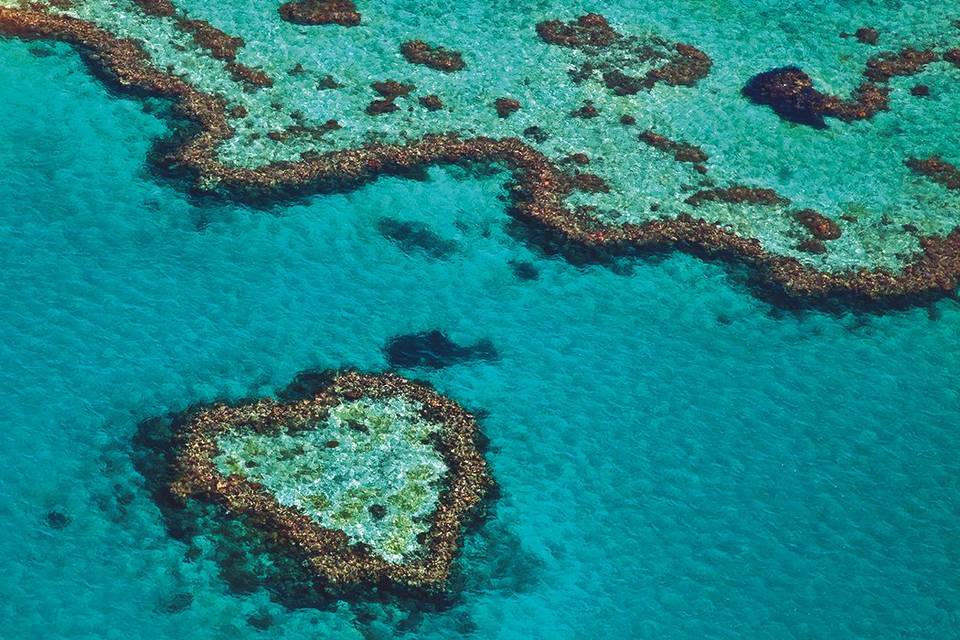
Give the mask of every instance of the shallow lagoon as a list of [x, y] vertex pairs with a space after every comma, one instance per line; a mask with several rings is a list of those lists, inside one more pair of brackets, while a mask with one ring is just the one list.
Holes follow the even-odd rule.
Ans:
[[[957, 518], [960, 513], [960, 398], [956, 389], [960, 309], [955, 302], [881, 316], [781, 312], [750, 296], [735, 272], [678, 255], [611, 268], [574, 266], [533, 252], [503, 213], [501, 177], [432, 170], [428, 182], [385, 179], [351, 194], [316, 197], [264, 212], [227, 204], [195, 202], [152, 176], [143, 163], [152, 138], [166, 129], [134, 101], [113, 99], [63, 46], [54, 57], [37, 58], [24, 43], [1, 42], [0, 126], [2, 245], [0, 380], [7, 392], [0, 413], [0, 509], [6, 524], [0, 538], [0, 627], [9, 638], [378, 637], [574, 637], [956, 638], [960, 600]], [[189, 560], [184, 545], [169, 538], [130, 461], [130, 442], [139, 421], [201, 401], [270, 394], [303, 369], [350, 365], [373, 370], [387, 367], [382, 349], [391, 337], [435, 328], [465, 345], [489, 338], [500, 358], [403, 373], [428, 380], [467, 407], [483, 411], [493, 470], [503, 492], [494, 517], [467, 541], [462, 599], [447, 612], [422, 614], [376, 605], [340, 605], [331, 611], [285, 610], [262, 591], [231, 593], [206, 555]], [[400, 247], [377, 231], [382, 217], [422, 222], [459, 248], [444, 259]], [[518, 280], [508, 262], [529, 260], [540, 274], [536, 280]], [[69, 516], [62, 530], [46, 522], [51, 509]]]

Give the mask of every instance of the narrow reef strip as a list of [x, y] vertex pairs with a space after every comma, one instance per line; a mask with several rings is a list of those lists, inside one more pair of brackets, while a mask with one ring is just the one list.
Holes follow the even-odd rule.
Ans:
[[672, 154], [676, 161], [697, 164], [701, 164], [707, 162], [709, 157], [700, 147], [689, 143], [674, 140], [650, 130], [640, 133], [640, 141], [656, 149]]
[[[349, 371], [330, 374], [328, 384], [304, 398], [282, 403], [269, 398], [235, 406], [217, 404], [195, 410], [179, 429], [175, 459], [176, 476], [171, 484], [171, 494], [181, 500], [196, 498], [222, 505], [233, 515], [242, 515], [296, 556], [302, 557], [311, 570], [335, 589], [363, 585], [374, 587], [386, 583], [412, 588], [443, 589], [459, 546], [465, 519], [481, 502], [492, 484], [485, 462], [476, 445], [478, 430], [473, 417], [455, 402], [440, 395], [424, 384], [412, 382], [392, 374], [370, 375]], [[246, 479], [241, 473], [223, 471], [220, 456], [224, 440], [238, 433], [247, 432], [272, 437], [317, 428], [335, 408], [349, 402], [361, 400], [381, 401], [398, 398], [419, 408], [420, 419], [439, 426], [439, 432], [429, 438], [447, 466], [447, 474], [427, 531], [417, 537], [424, 552], [402, 561], [389, 561], [376, 553], [369, 545], [352, 543], [342, 530], [327, 528], [298, 509], [283, 505], [262, 483]], [[386, 508], [376, 505], [369, 510], [373, 519], [382, 519]], [[369, 425], [347, 421], [351, 429], [385, 428], [381, 424]], [[337, 441], [329, 441], [325, 447], [338, 447]]]
[[224, 165], [216, 159], [215, 147], [232, 136], [223, 99], [200, 92], [182, 79], [151, 67], [148, 57], [136, 43], [118, 38], [88, 22], [29, 9], [0, 8], [0, 33], [28, 40], [55, 39], [77, 46], [114, 87], [134, 93], [174, 99], [177, 114], [198, 126], [159, 160], [168, 168], [179, 170], [206, 184], [243, 198], [311, 192], [332, 185], [340, 189], [358, 186], [387, 173], [398, 173], [429, 165], [467, 163], [496, 163], [509, 169], [514, 176], [512, 216], [543, 231], [578, 252], [616, 252], [672, 248], [703, 256], [735, 260], [755, 269], [759, 277], [787, 297], [814, 301], [829, 297], [841, 297], [869, 303], [894, 302], [953, 293], [960, 279], [960, 227], [945, 236], [920, 237], [921, 251], [897, 274], [882, 269], [839, 272], [824, 272], [787, 256], [776, 255], [764, 249], [758, 239], [741, 236], [690, 214], [638, 224], [611, 225], [564, 205], [572, 189], [571, 180], [544, 155], [518, 138], [462, 137], [454, 132], [431, 135], [405, 145], [376, 144], [311, 156], [299, 162], [279, 162], [252, 169]]

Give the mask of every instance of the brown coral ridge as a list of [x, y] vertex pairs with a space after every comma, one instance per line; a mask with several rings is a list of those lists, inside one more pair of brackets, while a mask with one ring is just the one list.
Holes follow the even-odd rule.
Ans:
[[353, 0], [298, 0], [285, 3], [279, 7], [280, 16], [285, 21], [296, 24], [309, 26], [335, 24], [342, 26], [351, 27], [359, 25], [361, 21], [361, 15], [358, 11]]
[[938, 156], [933, 156], [925, 159], [910, 158], [905, 161], [906, 166], [916, 173], [927, 177], [948, 189], [955, 190], [960, 190], [960, 168], [948, 162], [943, 160]]
[[179, 29], [192, 35], [195, 43], [199, 46], [210, 51], [211, 55], [218, 59], [226, 61], [234, 61], [238, 50], [245, 44], [243, 38], [232, 36], [218, 29], [205, 20], [180, 18], [176, 20], [176, 24]]
[[700, 147], [692, 144], [672, 140], [651, 130], [648, 130], [640, 134], [639, 139], [642, 142], [656, 149], [672, 154], [676, 161], [697, 164], [701, 164], [707, 162], [709, 157]]
[[813, 86], [812, 79], [798, 67], [788, 66], [761, 73], [751, 78], [742, 90], [743, 95], [756, 104], [770, 106], [782, 119], [816, 128], [826, 128], [825, 117], [832, 117], [847, 122], [871, 118], [878, 112], [888, 109], [888, 89], [867, 82], [862, 84], [854, 91], [852, 100], [846, 100], [817, 91]]
[[448, 72], [454, 72], [462, 70], [466, 66], [462, 58], [462, 54], [444, 47], [434, 47], [421, 40], [414, 40], [402, 43], [400, 50], [405, 59], [412, 64], [424, 65], [433, 69]]
[[932, 50], [918, 50], [909, 46], [898, 52], [885, 52], [872, 57], [867, 61], [864, 76], [875, 82], [886, 82], [895, 76], [909, 76], [920, 72], [928, 64], [935, 61], [938, 57]]
[[[443, 589], [461, 541], [463, 525], [493, 485], [486, 464], [477, 447], [478, 429], [474, 418], [454, 401], [441, 396], [425, 384], [413, 382], [392, 374], [366, 375], [350, 371], [332, 374], [328, 385], [305, 398], [281, 404], [271, 398], [236, 406], [219, 404], [199, 409], [180, 427], [180, 447], [176, 453], [175, 474], [169, 492], [181, 501], [196, 498], [225, 506], [231, 515], [242, 515], [294, 554], [303, 558], [310, 569], [333, 588], [389, 583], [412, 588]], [[423, 543], [424, 556], [401, 563], [388, 563], [363, 545], [352, 545], [343, 531], [328, 529], [296, 509], [282, 505], [263, 486], [236, 475], [223, 476], [214, 463], [219, 437], [241, 426], [270, 434], [284, 428], [307, 428], [325, 418], [329, 410], [340, 402], [364, 397], [380, 399], [398, 396], [422, 404], [422, 418], [443, 425], [435, 444], [450, 472]]]
[[224, 165], [216, 159], [216, 147], [234, 134], [227, 122], [225, 101], [202, 93], [183, 80], [150, 67], [148, 57], [135, 42], [118, 39], [87, 21], [30, 10], [0, 8], [0, 32], [27, 40], [56, 39], [77, 46], [116, 88], [130, 92], [175, 99], [177, 114], [197, 125], [155, 160], [169, 170], [218, 185], [220, 191], [243, 199], [273, 198], [331, 188], [353, 188], [384, 174], [399, 173], [431, 164], [492, 163], [507, 167], [513, 175], [511, 215], [570, 251], [593, 255], [629, 253], [654, 249], [679, 249], [702, 256], [736, 260], [754, 269], [758, 279], [775, 292], [777, 299], [815, 302], [839, 296], [853, 303], [905, 305], [952, 293], [960, 280], [960, 227], [944, 237], [920, 237], [921, 252], [897, 274], [882, 270], [832, 273], [818, 270], [790, 257], [773, 254], [765, 250], [757, 239], [737, 235], [717, 225], [683, 213], [675, 219], [661, 219], [639, 224], [610, 225], [588, 215], [570, 210], [565, 204], [570, 188], [569, 179], [544, 155], [518, 139], [462, 138], [456, 134], [431, 135], [406, 145], [371, 145], [313, 156], [297, 163], [279, 162], [254, 169]]

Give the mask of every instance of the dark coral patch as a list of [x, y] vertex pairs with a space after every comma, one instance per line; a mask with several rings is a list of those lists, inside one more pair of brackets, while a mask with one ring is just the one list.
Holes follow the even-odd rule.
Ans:
[[798, 67], [788, 66], [761, 73], [751, 78], [742, 90], [743, 95], [756, 104], [770, 106], [782, 119], [816, 128], [826, 128], [825, 117], [832, 117], [847, 121], [871, 118], [876, 112], [888, 109], [887, 90], [870, 83], [864, 83], [854, 91], [853, 100], [846, 100], [819, 92], [813, 86], [812, 79]]
[[475, 360], [492, 361], [500, 356], [490, 340], [484, 339], [472, 345], [464, 346], [455, 343], [444, 333], [438, 330], [432, 330], [427, 332], [398, 336], [391, 339], [384, 348], [388, 361], [392, 367], [405, 368], [414, 368], [421, 367], [439, 369]]
[[816, 239], [823, 240], [834, 240], [841, 237], [842, 232], [838, 224], [829, 218], [811, 209], [804, 209], [794, 214], [799, 223], [809, 230]]
[[540, 127], [534, 125], [524, 129], [523, 133], [524, 137], [528, 138], [538, 143], [542, 143], [549, 139], [550, 135]]
[[876, 29], [869, 27], [860, 27], [854, 34], [855, 38], [861, 43], [871, 45], [876, 45], [879, 41], [879, 33]]
[[375, 99], [368, 104], [365, 110], [368, 115], [375, 116], [397, 111], [399, 108], [395, 103], [393, 99]]
[[586, 14], [573, 21], [566, 23], [559, 20], [552, 20], [541, 22], [536, 25], [537, 32], [541, 39], [549, 44], [571, 48], [594, 47], [603, 47], [610, 44], [619, 37], [617, 33], [602, 15], [596, 14]]
[[647, 81], [662, 82], [671, 86], [693, 86], [698, 81], [707, 75], [712, 67], [712, 59], [704, 52], [691, 45], [683, 43], [676, 43], [674, 47], [675, 54], [668, 56], [667, 61], [664, 65], [655, 68], [647, 74]]
[[69, 516], [62, 512], [57, 510], [52, 510], [46, 514], [46, 522], [49, 527], [56, 530], [61, 530], [67, 527], [71, 520]]
[[268, 88], [273, 85], [273, 81], [262, 69], [256, 69], [234, 61], [229, 61], [226, 65], [227, 69], [234, 80], [243, 84], [249, 90], [255, 90], [261, 88]]
[[528, 281], [537, 280], [539, 277], [539, 272], [537, 269], [531, 262], [518, 260], [512, 260], [509, 264], [514, 275], [521, 281]]
[[430, 111], [436, 111], [442, 109], [444, 105], [441, 99], [437, 95], [431, 94], [419, 98], [419, 103], [425, 108]]
[[390, 99], [407, 96], [416, 89], [415, 85], [407, 83], [401, 83], [394, 80], [375, 81], [370, 85], [377, 93], [385, 98]]
[[914, 172], [925, 176], [947, 188], [952, 190], [956, 190], [960, 189], [960, 168], [948, 162], [943, 160], [938, 156], [932, 156], [925, 159], [909, 158], [904, 163]]
[[947, 51], [944, 55], [944, 60], [950, 63], [959, 68], [960, 68], [960, 48], [955, 48]]
[[506, 118], [516, 111], [520, 109], [520, 104], [516, 99], [504, 97], [495, 99], [494, 106], [500, 118]]
[[824, 242], [818, 239], [813, 238], [809, 239], [802, 240], [797, 246], [797, 249], [804, 252], [816, 255], [824, 254], [827, 253], [827, 248]]
[[434, 47], [421, 40], [405, 41], [401, 46], [401, 53], [408, 62], [422, 65], [445, 72], [454, 72], [466, 68], [461, 53], [442, 47]]
[[710, 57], [695, 47], [682, 43], [671, 43], [659, 37], [640, 38], [622, 35], [612, 28], [604, 17], [598, 14], [588, 14], [566, 23], [559, 20], [544, 21], [537, 25], [537, 31], [542, 40], [550, 44], [581, 50], [587, 59], [580, 67], [569, 70], [571, 77], [577, 84], [598, 73], [607, 87], [617, 95], [631, 95], [650, 89], [659, 82], [673, 86], [691, 86], [708, 74], [712, 64]]
[[353, 0], [297, 0], [299, 1], [287, 2], [279, 7], [279, 12], [282, 19], [295, 24], [306, 25], [322, 25], [333, 24], [350, 27], [360, 25], [361, 15], [358, 11]]
[[399, 108], [395, 103], [396, 98], [401, 97], [406, 97], [416, 88], [413, 84], [403, 83], [391, 80], [373, 82], [371, 86], [382, 98], [371, 101], [366, 108], [366, 114], [374, 116], [397, 111]]
[[576, 174], [570, 178], [572, 187], [577, 190], [589, 193], [606, 193], [610, 191], [609, 185], [600, 177], [594, 174], [585, 172]]
[[600, 113], [591, 100], [585, 100], [581, 107], [571, 112], [571, 116], [573, 117], [585, 119], [591, 119], [597, 117]]

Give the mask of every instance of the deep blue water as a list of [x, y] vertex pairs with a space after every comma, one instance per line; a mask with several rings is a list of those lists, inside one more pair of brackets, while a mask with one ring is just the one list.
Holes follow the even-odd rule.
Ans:
[[[37, 58], [24, 43], [0, 41], [0, 332], [0, 449], [0, 559], [0, 635], [4, 638], [359, 638], [363, 637], [592, 638], [959, 638], [960, 631], [960, 397], [958, 393], [960, 308], [955, 301], [881, 316], [779, 311], [753, 297], [726, 268], [677, 254], [612, 270], [542, 257], [507, 228], [501, 176], [434, 170], [426, 182], [385, 179], [350, 194], [319, 196], [264, 212], [226, 203], [199, 203], [153, 176], [143, 162], [152, 140], [168, 130], [138, 102], [111, 97], [65, 46], [53, 57]], [[500, 359], [404, 373], [425, 379], [471, 409], [484, 410], [493, 471], [503, 491], [493, 517], [469, 537], [460, 569], [468, 578], [459, 602], [447, 611], [420, 616], [392, 607], [342, 604], [330, 611], [287, 610], [263, 592], [232, 594], [205, 553], [193, 561], [167, 532], [129, 457], [139, 421], [215, 398], [270, 394], [304, 369], [350, 366], [379, 371], [387, 367], [382, 348], [392, 336], [437, 328], [465, 345], [489, 338]], [[456, 249], [440, 257], [384, 238], [377, 225], [384, 217], [424, 223]], [[509, 261], [530, 261], [540, 277], [520, 281]], [[69, 516], [65, 528], [51, 528], [46, 516], [52, 509]], [[265, 631], [247, 621], [256, 613], [272, 621]]]

